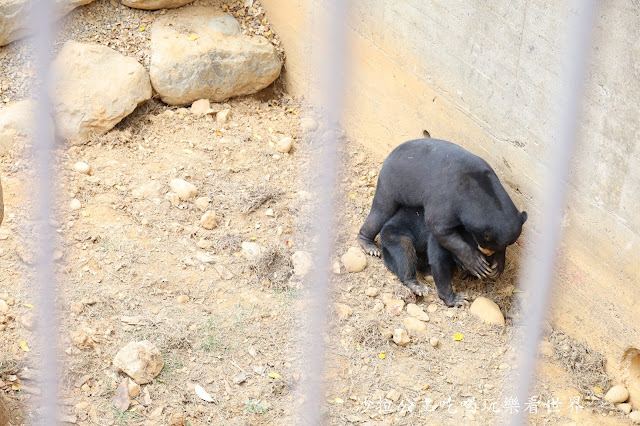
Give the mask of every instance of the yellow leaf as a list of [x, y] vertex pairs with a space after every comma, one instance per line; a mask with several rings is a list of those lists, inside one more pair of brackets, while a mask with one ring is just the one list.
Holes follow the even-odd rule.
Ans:
[[384, 359], [386, 358], [386, 354], [385, 353], [381, 353], [378, 355], [380, 359]]
[[268, 127], [268, 131], [271, 133], [275, 132], [274, 131], [274, 129], [270, 127]]
[[12, 386], [11, 386], [13, 390], [19, 391], [20, 389], [20, 388], [19, 384], [15, 383], [13, 383]]
[[281, 378], [281, 374], [280, 376], [279, 374], [275, 372], [271, 372], [267, 375], [272, 378], [277, 379]]
[[602, 388], [598, 386], [597, 386], [593, 387], [593, 389], [594, 393], [598, 394], [603, 392]]
[[35, 308], [33, 304], [28, 303], [24, 303], [23, 306], [30, 308]]
[[260, 135], [256, 134], [254, 134], [254, 138], [259, 139], [257, 140], [262, 140], [262, 137]]
[[184, 153], [189, 155], [193, 155], [193, 151], [189, 149], [183, 149], [183, 151]]
[[336, 398], [335, 397], [334, 402], [338, 404], [343, 404], [344, 402], [345, 401], [341, 398]]
[[356, 345], [356, 350], [359, 351], [361, 350], [361, 347], [359, 343]]
[[141, 26], [140, 29], [140, 31], [145, 31], [146, 29], [146, 27], [145, 26]]
[[19, 341], [19, 345], [22, 350], [29, 353], [30, 349], [25, 341]]
[[349, 198], [354, 199], [356, 198], [356, 194], [351, 193], [350, 195], [349, 193]]
[[464, 337], [462, 333], [458, 333], [454, 334], [453, 338], [455, 341], [459, 341], [463, 340]]
[[195, 41], [198, 37], [196, 35], [192, 35], [188, 37], [188, 40], [191, 41]]
[[257, 240], [257, 237], [250, 237], [250, 240], [253, 241]]
[[288, 111], [291, 112], [289, 113], [296, 115], [298, 115], [298, 112], [294, 109], [292, 109]]

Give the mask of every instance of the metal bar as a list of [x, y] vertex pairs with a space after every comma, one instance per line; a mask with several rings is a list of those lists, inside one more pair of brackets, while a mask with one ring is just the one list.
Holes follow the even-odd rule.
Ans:
[[[545, 197], [542, 204], [542, 214], [539, 228], [541, 232], [534, 236], [521, 276], [521, 281], [527, 296], [525, 317], [526, 322], [522, 352], [522, 361], [518, 376], [517, 399], [522, 403], [528, 399], [528, 394], [535, 371], [538, 342], [552, 287], [554, 266], [561, 235], [560, 225], [567, 192], [567, 182], [573, 150], [577, 139], [582, 103], [583, 89], [587, 63], [589, 57], [596, 6], [596, 0], [570, 1], [571, 8], [577, 12], [571, 18], [568, 33], [567, 53], [560, 81], [564, 86], [563, 94], [558, 100], [560, 104], [556, 125], [558, 138], [551, 146], [549, 157], [549, 171], [543, 186]], [[511, 425], [523, 425], [525, 413], [522, 409], [512, 419]]]

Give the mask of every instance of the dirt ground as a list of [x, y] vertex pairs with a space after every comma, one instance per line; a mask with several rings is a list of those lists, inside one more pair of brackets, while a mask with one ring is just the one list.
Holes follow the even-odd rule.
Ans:
[[[88, 425], [161, 424], [269, 425], [290, 424], [301, 401], [295, 389], [308, 376], [299, 367], [304, 349], [296, 345], [306, 290], [304, 281], [294, 274], [290, 255], [299, 250], [309, 250], [314, 237], [303, 233], [313, 216], [308, 183], [318, 154], [317, 137], [324, 129], [304, 133], [299, 120], [313, 111], [304, 101], [286, 95], [278, 82], [260, 94], [219, 105], [231, 109], [230, 121], [222, 124], [151, 99], [109, 132], [77, 147], [61, 146], [56, 150], [56, 213], [50, 222], [56, 231], [60, 367], [61, 413], [65, 422]], [[432, 283], [430, 295], [417, 302], [377, 258], [369, 258], [364, 272], [333, 274], [327, 354], [326, 394], [323, 406], [326, 424], [505, 424], [514, 410], [539, 409], [529, 417], [532, 424], [628, 424], [628, 420], [600, 399], [609, 386], [601, 356], [546, 325], [545, 345], [533, 394], [540, 404], [514, 401], [506, 390], [516, 380], [517, 356], [509, 341], [520, 331], [516, 285], [517, 261], [523, 250], [518, 244], [511, 249], [506, 273], [494, 282], [455, 279], [456, 286], [473, 297], [485, 296], [498, 303], [508, 323], [505, 327], [484, 325], [465, 309], [448, 309], [437, 297]], [[37, 296], [33, 283], [34, 202], [29, 184], [35, 174], [30, 158], [22, 153], [3, 157], [0, 163], [5, 203], [5, 221], [0, 228], [0, 297], [10, 308], [0, 319], [0, 385], [11, 408], [12, 424], [29, 424], [36, 411], [38, 342], [36, 334]], [[148, 65], [148, 30], [157, 12], [127, 9], [113, 2], [100, 0], [75, 10], [63, 20], [55, 49], [66, 39], [103, 43]], [[381, 158], [369, 156], [358, 141], [341, 138], [337, 236], [332, 263], [355, 244], [355, 237], [371, 205]], [[111, 402], [122, 377], [111, 364], [116, 352], [130, 341], [147, 340], [158, 346], [164, 358], [164, 368], [123, 413]], [[13, 102], [32, 95], [31, 48], [28, 39], [0, 48], [3, 97]], [[429, 316], [426, 333], [411, 335], [411, 345], [399, 347], [384, 334], [403, 326], [404, 311], [397, 315], [379, 306], [387, 296], [419, 304]], [[209, 231], [199, 225], [203, 210], [193, 201], [180, 201], [170, 195], [169, 182], [178, 177], [193, 183], [217, 216], [217, 227]], [[291, 154], [278, 154], [274, 144], [287, 135], [296, 140]], [[72, 166], [80, 160], [91, 165], [91, 175], [78, 174]], [[212, 403], [201, 400], [193, 390], [199, 384], [214, 398]], [[72, 199], [80, 200], [81, 209], [70, 209]], [[258, 253], [251, 253], [246, 243], [257, 243]], [[580, 396], [579, 409], [570, 399]], [[347, 314], [335, 306], [349, 306]], [[194, 3], [223, 6], [219, 2]]]

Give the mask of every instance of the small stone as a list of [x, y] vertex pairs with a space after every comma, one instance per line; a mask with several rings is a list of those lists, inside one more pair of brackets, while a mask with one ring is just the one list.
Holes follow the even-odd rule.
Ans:
[[202, 211], [204, 211], [203, 212], [207, 210], [211, 201], [212, 200], [208, 197], [199, 197], [195, 202], [196, 207]]
[[317, 130], [318, 126], [318, 124], [316, 120], [312, 118], [308, 117], [307, 117], [300, 119], [300, 125], [302, 130], [305, 131], [313, 131]]
[[74, 198], [75, 199], [72, 199], [69, 205], [69, 208], [72, 210], [78, 210], [82, 208], [82, 204], [81, 203], [78, 199]]
[[385, 304], [391, 300], [393, 300], [393, 295], [392, 293], [384, 292], [386, 293], [382, 293], [381, 298], [383, 302]]
[[9, 308], [9, 306], [5, 300], [1, 299], [0, 300], [0, 313], [4, 313], [8, 312]]
[[197, 247], [202, 249], [207, 250], [213, 247], [213, 242], [208, 240], [202, 239], [201, 239], [196, 243]]
[[403, 319], [403, 323], [408, 332], [412, 332], [427, 333], [427, 325], [423, 322], [416, 318], [412, 317], [408, 317]]
[[626, 402], [629, 397], [629, 393], [627, 389], [622, 385], [616, 385], [611, 388], [604, 396], [604, 400], [610, 403], [615, 404]]
[[429, 306], [428, 304], [427, 310], [429, 313], [433, 313], [437, 311], [438, 307], [436, 304], [430, 304]]
[[410, 340], [407, 333], [404, 329], [394, 329], [392, 337], [394, 342], [399, 346], [407, 346], [410, 342]]
[[507, 363], [501, 363], [498, 368], [501, 370], [505, 370], [510, 368], [509, 364]]
[[617, 408], [625, 414], [627, 414], [627, 415], [631, 413], [632, 407], [630, 403], [621, 403], [617, 405]]
[[188, 423], [186, 423], [186, 418], [183, 412], [181, 411], [177, 411], [173, 413], [172, 413], [168, 420], [168, 425], [171, 426], [184, 426]]
[[289, 153], [291, 150], [293, 146], [293, 138], [289, 137], [284, 137], [286, 138], [282, 138], [276, 145], [276, 148], [278, 152], [285, 153]]
[[201, 226], [206, 229], [210, 230], [216, 228], [217, 224], [216, 213], [212, 211], [208, 211], [204, 213], [205, 214], [201, 217], [200, 222]]
[[640, 411], [637, 410], [632, 412], [629, 415], [629, 419], [635, 424], [640, 424]]
[[393, 299], [386, 302], [385, 303], [386, 308], [388, 312], [393, 313], [398, 316], [402, 311], [404, 307], [405, 303], [403, 300], [395, 299]]
[[393, 389], [387, 393], [386, 398], [394, 402], [394, 403], [398, 401], [400, 399], [401, 395], [397, 390]]
[[212, 111], [210, 107], [210, 103], [208, 99], [199, 99], [201, 100], [194, 101], [191, 106], [190, 110], [192, 114], [198, 116], [202, 116], [208, 114]]
[[439, 345], [439, 339], [436, 337], [431, 337], [429, 341], [430, 345], [435, 348]]
[[300, 277], [305, 277], [308, 273], [312, 271], [313, 267], [313, 260], [311, 254], [305, 251], [296, 251], [291, 257], [292, 262], [294, 270], [294, 274]]
[[336, 260], [333, 264], [332, 269], [333, 273], [337, 275], [339, 275], [341, 274], [341, 270], [340, 263], [337, 261]]
[[214, 258], [203, 252], [198, 252], [195, 254], [195, 258], [201, 262], [204, 263], [212, 263], [214, 262]]
[[496, 387], [492, 384], [490, 384], [488, 383], [483, 386], [484, 388], [484, 389], [488, 390], [492, 390]]
[[370, 297], [374, 297], [378, 296], [379, 292], [379, 289], [375, 287], [368, 287], [365, 291], [365, 295]]
[[255, 259], [259, 256], [264, 252], [264, 248], [258, 243], [254, 242], [242, 242], [242, 253], [246, 258], [251, 260]]
[[179, 304], [183, 304], [189, 301], [189, 296], [185, 295], [181, 295], [176, 298], [176, 302]]
[[226, 110], [219, 111], [216, 115], [216, 122], [219, 123], [226, 123], [230, 117], [230, 109], [224, 109]]
[[355, 247], [351, 247], [341, 258], [346, 270], [351, 273], [360, 272], [364, 270], [367, 265], [367, 259], [365, 254], [359, 249]]
[[418, 319], [418, 320], [427, 322], [429, 321], [429, 317], [420, 307], [415, 304], [411, 303], [412, 304], [408, 304], [406, 310], [408, 314], [409, 315], [413, 317]]
[[84, 310], [84, 304], [80, 302], [76, 302], [72, 304], [70, 309], [73, 313], [77, 315], [81, 314]]
[[128, 390], [130, 398], [134, 398], [138, 396], [140, 393], [140, 385], [135, 382], [136, 381], [130, 380], [129, 379], [128, 386]]
[[272, 217], [274, 216], [274, 212], [272, 208], [267, 208], [265, 211], [265, 216]]
[[242, 371], [234, 376], [233, 379], [234, 384], [238, 385], [241, 384], [247, 380], [249, 376], [248, 375], [246, 372]]
[[170, 192], [165, 195], [165, 199], [166, 199], [170, 202], [173, 207], [178, 207], [180, 204], [180, 198], [176, 193]]
[[384, 308], [384, 304], [379, 302], [377, 303], [376, 303], [372, 309], [375, 313], [382, 311]]
[[198, 192], [196, 186], [182, 179], [172, 179], [170, 182], [170, 187], [173, 192], [176, 193], [181, 200], [188, 200], [194, 197]]
[[34, 330], [36, 322], [35, 320], [35, 316], [31, 313], [27, 313], [21, 317], [20, 320], [21, 325], [26, 328], [30, 330]]
[[87, 410], [89, 406], [88, 402], [84, 401], [81, 402], [74, 405], [76, 406], [74, 407], [76, 412], [83, 412]]
[[134, 380], [137, 384], [143, 384], [150, 383], [160, 372], [164, 365], [162, 356], [157, 348], [150, 341], [141, 341], [139, 342], [131, 342], [121, 349], [116, 355], [113, 360], [113, 364], [118, 370], [122, 371]]
[[504, 317], [497, 304], [493, 301], [485, 297], [478, 297], [473, 302], [469, 310], [470, 313], [476, 316], [482, 321], [488, 324], [505, 325]]
[[89, 175], [91, 171], [91, 167], [87, 163], [83, 162], [76, 162], [73, 167], [75, 171], [82, 174]]
[[149, 221], [147, 218], [142, 218], [140, 222], [141, 224], [141, 225], [145, 226], [149, 225], [150, 222]]
[[345, 320], [349, 318], [353, 313], [353, 309], [347, 305], [338, 303], [335, 306], [336, 312], [338, 316], [341, 320]]
[[554, 355], [554, 351], [552, 343], [547, 341], [541, 341], [539, 344], [538, 349], [539, 353], [544, 356], [552, 358]]

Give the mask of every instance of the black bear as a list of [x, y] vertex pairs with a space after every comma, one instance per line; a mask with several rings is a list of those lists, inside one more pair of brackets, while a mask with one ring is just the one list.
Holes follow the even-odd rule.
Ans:
[[[515, 206], [492, 169], [483, 159], [450, 142], [432, 139], [420, 139], [406, 142], [394, 149], [384, 162], [380, 172], [371, 210], [359, 232], [358, 240], [367, 254], [379, 256], [380, 252], [374, 240], [385, 224], [391, 225], [387, 237], [399, 239], [404, 253], [412, 256], [408, 244], [411, 239], [401, 237], [413, 236], [412, 244], [416, 253], [425, 253], [429, 263], [439, 295], [448, 306], [463, 306], [465, 297], [454, 293], [451, 286], [451, 262], [457, 262], [469, 273], [478, 277], [497, 277], [504, 271], [506, 247], [514, 243], [520, 235], [527, 216], [526, 212], [520, 212]], [[419, 295], [424, 295], [424, 288], [411, 278], [403, 277], [410, 269], [396, 267], [394, 271], [413, 292]], [[400, 258], [399, 246], [392, 244], [396, 249], [393, 255], [389, 254], [388, 259], [396, 264]], [[421, 266], [411, 257], [407, 257], [404, 262], [412, 263], [418, 270]], [[418, 225], [411, 215], [417, 215], [424, 223], [424, 227]], [[404, 232], [398, 232], [398, 223], [410, 227]], [[393, 216], [400, 210], [397, 218]]]

